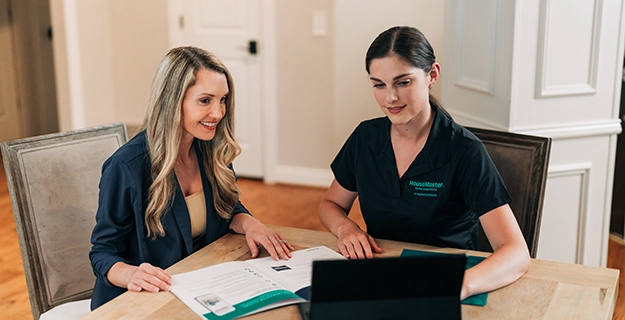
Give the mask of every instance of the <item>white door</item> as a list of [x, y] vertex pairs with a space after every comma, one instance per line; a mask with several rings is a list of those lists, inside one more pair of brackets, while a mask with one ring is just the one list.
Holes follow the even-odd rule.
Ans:
[[8, 0], [0, 0], [0, 27], [0, 45], [0, 141], [6, 141], [21, 138], [23, 134], [21, 123], [21, 117], [19, 112], [17, 91], [16, 62], [14, 54], [13, 30], [9, 15]]
[[176, 9], [176, 4], [170, 2], [170, 9], [179, 11], [179, 16], [170, 14], [170, 24], [176, 25], [169, 30], [178, 30], [172, 36], [172, 42], [173, 46], [188, 45], [200, 47], [208, 50], [215, 54], [227, 67], [233, 76], [235, 87], [236, 118], [235, 136], [242, 149], [242, 154], [235, 160], [234, 165], [237, 174], [244, 177], [263, 178], [262, 147], [262, 123], [260, 81], [260, 62], [258, 56], [249, 51], [250, 41], [258, 41], [260, 25], [259, 0], [182, 0], [181, 6]]

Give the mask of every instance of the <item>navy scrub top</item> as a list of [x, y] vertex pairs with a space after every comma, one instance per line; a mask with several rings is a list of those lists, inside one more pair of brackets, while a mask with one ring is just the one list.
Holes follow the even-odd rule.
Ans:
[[369, 234], [375, 238], [387, 239], [445, 247], [452, 247], [472, 250], [476, 248], [479, 216], [512, 201], [498, 172], [481, 141], [469, 131], [456, 123], [434, 105], [435, 118], [425, 146], [401, 178], [399, 178], [390, 137], [390, 120], [386, 117], [378, 118], [361, 122], [348, 139], [331, 165], [336, 180], [343, 188], [358, 193], [361, 211]]

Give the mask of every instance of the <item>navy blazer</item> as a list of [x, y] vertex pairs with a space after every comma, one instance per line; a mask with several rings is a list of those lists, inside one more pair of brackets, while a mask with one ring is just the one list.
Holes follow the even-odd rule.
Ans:
[[[91, 302], [92, 310], [123, 293], [127, 289], [114, 286], [107, 280], [107, 273], [112, 266], [119, 261], [136, 266], [144, 262], [165, 269], [193, 253], [193, 243], [190, 219], [183, 193], [177, 182], [174, 198], [170, 208], [161, 218], [166, 235], [153, 240], [148, 237], [144, 217], [148, 196], [148, 189], [152, 182], [146, 133], [143, 131], [121, 147], [109, 158], [103, 164], [95, 226], [91, 237], [92, 247], [89, 256], [96, 279]], [[212, 189], [208, 181], [204, 166], [200, 165], [203, 188], [207, 207], [206, 230], [203, 247], [228, 233], [231, 220], [222, 219], [217, 213], [213, 203]], [[239, 201], [232, 213], [249, 213]], [[197, 157], [201, 160], [201, 153], [195, 142]]]

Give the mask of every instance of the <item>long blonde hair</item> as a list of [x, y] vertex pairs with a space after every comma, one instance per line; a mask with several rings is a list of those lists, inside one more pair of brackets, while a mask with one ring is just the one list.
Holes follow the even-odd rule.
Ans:
[[175, 193], [174, 163], [178, 154], [183, 129], [181, 112], [183, 99], [188, 88], [195, 84], [197, 70], [206, 69], [217, 72], [226, 76], [229, 92], [226, 102], [226, 112], [224, 117], [218, 124], [215, 136], [211, 141], [197, 140], [202, 156], [198, 161], [204, 166], [213, 193], [213, 202], [219, 216], [225, 219], [230, 219], [235, 205], [238, 201], [240, 192], [233, 171], [228, 167], [241, 151], [240, 147], [234, 138], [234, 86], [231, 75], [228, 70], [218, 58], [208, 51], [194, 47], [180, 47], [171, 49], [158, 66], [152, 84], [148, 108], [143, 126], [146, 132], [151, 165], [151, 173], [153, 181], [148, 191], [148, 201], [144, 219], [148, 235], [154, 239], [166, 235], [162, 223], [162, 217], [170, 206]]

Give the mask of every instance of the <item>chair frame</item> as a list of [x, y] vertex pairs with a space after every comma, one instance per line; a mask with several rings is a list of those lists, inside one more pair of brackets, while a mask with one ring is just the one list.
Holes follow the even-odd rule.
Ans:
[[26, 194], [28, 189], [23, 180], [23, 169], [20, 162], [19, 155], [20, 151], [25, 150], [50, 146], [79, 139], [84, 139], [102, 137], [114, 135], [119, 139], [120, 146], [128, 140], [125, 124], [121, 123], [112, 124], [77, 130], [50, 134], [4, 142], [0, 144], [12, 205], [20, 247], [31, 307], [34, 319], [39, 319], [40, 315], [54, 307], [67, 302], [91, 298], [92, 289], [62, 299], [51, 303], [46, 289], [46, 281], [43, 274], [37, 271], [43, 266], [38, 251], [38, 236], [36, 227], [29, 213], [31, 206], [31, 200]]
[[[533, 155], [530, 167], [532, 175], [529, 181], [528, 189], [533, 190], [525, 200], [525, 204], [526, 212], [535, 212], [536, 214], [523, 216], [521, 212], [517, 212], [513, 211], [527, 244], [531, 257], [535, 258], [537, 253], [541, 222], [542, 213], [551, 146], [551, 138], [477, 128], [469, 127], [465, 127], [480, 139], [488, 149], [488, 144], [509, 147], [528, 149], [532, 151]], [[493, 251], [486, 239], [483, 229], [480, 224], [479, 231], [479, 237], [483, 240], [477, 241], [489, 246], [478, 247], [478, 250], [485, 251]], [[503, 181], [507, 184], [512, 183], [509, 181]], [[513, 203], [518, 200], [513, 199]]]

